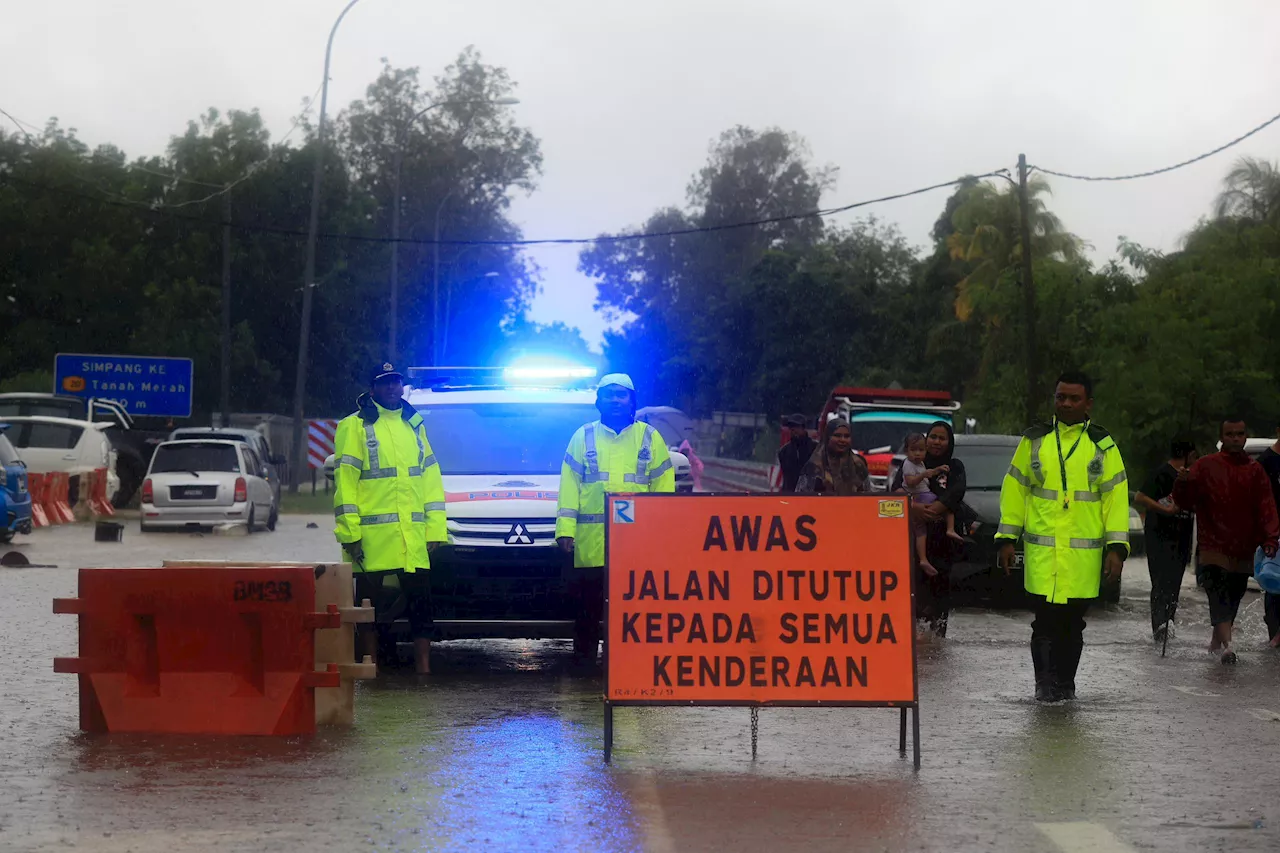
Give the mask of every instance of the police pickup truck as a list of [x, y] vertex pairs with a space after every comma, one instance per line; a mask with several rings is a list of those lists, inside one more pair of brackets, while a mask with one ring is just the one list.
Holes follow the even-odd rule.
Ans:
[[[573, 608], [567, 593], [566, 573], [573, 560], [556, 546], [555, 521], [561, 466], [569, 440], [580, 426], [598, 419], [592, 368], [523, 368], [500, 370], [485, 368], [410, 368], [405, 397], [420, 413], [441, 470], [446, 496], [448, 542], [431, 556], [432, 604], [438, 639], [489, 637], [520, 638], [570, 638], [573, 634]], [[692, 491], [690, 461], [673, 448], [671, 455], [676, 473], [677, 491]], [[327, 475], [332, 469], [332, 456], [326, 464]]]

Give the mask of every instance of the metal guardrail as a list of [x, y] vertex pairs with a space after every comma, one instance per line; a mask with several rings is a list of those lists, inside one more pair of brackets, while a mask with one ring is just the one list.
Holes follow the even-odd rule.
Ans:
[[711, 491], [734, 492], [766, 493], [771, 491], [771, 474], [772, 466], [766, 464], [737, 460], [732, 460], [715, 457], [702, 457], [704, 469], [701, 477], [704, 489]]

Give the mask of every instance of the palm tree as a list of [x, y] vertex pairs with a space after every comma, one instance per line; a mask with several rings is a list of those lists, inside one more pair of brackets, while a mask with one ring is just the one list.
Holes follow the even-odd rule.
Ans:
[[[1001, 187], [988, 182], [982, 182], [962, 190], [967, 195], [956, 208], [952, 218], [953, 231], [946, 241], [951, 258], [974, 264], [968, 275], [957, 284], [956, 317], [962, 321], [968, 321], [978, 297], [994, 288], [1005, 271], [1020, 264], [1023, 250], [1020, 229], [1017, 187]], [[1086, 244], [1081, 239], [1065, 230], [1060, 219], [1049, 211], [1044, 197], [1051, 194], [1048, 182], [1036, 175], [1028, 180], [1029, 215], [1033, 257], [1052, 257], [1068, 261], [1079, 259]]]
[[1218, 195], [1215, 206], [1216, 216], [1221, 219], [1236, 218], [1265, 222], [1280, 219], [1280, 170], [1274, 162], [1246, 156], [1239, 159], [1223, 179], [1223, 191]]

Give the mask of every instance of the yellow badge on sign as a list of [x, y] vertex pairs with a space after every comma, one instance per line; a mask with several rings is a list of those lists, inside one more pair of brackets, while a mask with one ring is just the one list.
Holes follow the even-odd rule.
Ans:
[[900, 499], [895, 500], [883, 500], [879, 501], [879, 518], [895, 518], [902, 517], [905, 513], [905, 501]]
[[70, 376], [64, 378], [62, 382], [63, 390], [69, 392], [79, 392], [85, 390], [86, 384], [84, 378], [77, 376]]

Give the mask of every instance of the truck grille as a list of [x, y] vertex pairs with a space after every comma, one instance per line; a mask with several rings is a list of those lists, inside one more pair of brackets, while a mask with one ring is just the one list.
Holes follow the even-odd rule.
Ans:
[[452, 543], [459, 546], [474, 547], [543, 547], [553, 545], [555, 540], [555, 518], [448, 518], [447, 529]]

